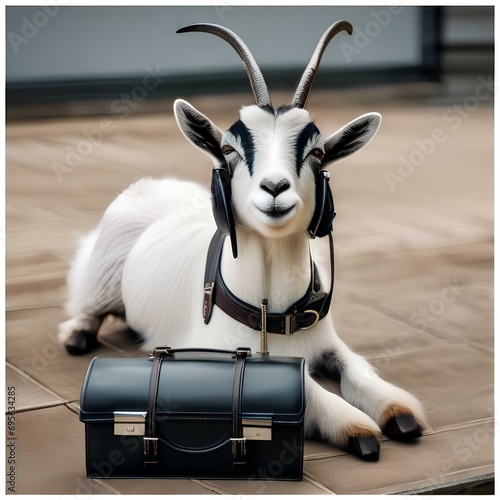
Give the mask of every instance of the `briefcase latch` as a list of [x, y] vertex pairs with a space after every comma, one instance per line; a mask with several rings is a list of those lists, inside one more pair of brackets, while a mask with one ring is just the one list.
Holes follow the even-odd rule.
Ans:
[[260, 419], [252, 418], [242, 418], [243, 430], [243, 435], [246, 440], [251, 440], [272, 441], [272, 420], [265, 418]]
[[144, 436], [145, 432], [145, 421], [147, 412], [124, 412], [114, 412], [114, 435], [123, 435]]

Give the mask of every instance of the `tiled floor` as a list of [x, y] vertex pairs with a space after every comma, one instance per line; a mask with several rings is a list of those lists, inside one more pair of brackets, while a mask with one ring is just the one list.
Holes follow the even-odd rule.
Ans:
[[[333, 310], [338, 332], [355, 350], [367, 356], [385, 378], [413, 392], [425, 405], [431, 428], [418, 443], [406, 445], [383, 440], [380, 462], [366, 464], [322, 442], [306, 442], [304, 480], [299, 483], [163, 480], [87, 480], [84, 472], [84, 428], [78, 418], [78, 401], [83, 376], [92, 356], [69, 357], [56, 340], [57, 324], [64, 319], [65, 276], [77, 237], [96, 224], [103, 210], [122, 189], [143, 175], [171, 175], [208, 182], [210, 162], [192, 148], [176, 129], [169, 102], [154, 103], [158, 110], [121, 119], [114, 115], [10, 122], [7, 127], [7, 316], [7, 387], [15, 386], [15, 492], [37, 494], [312, 494], [492, 491], [494, 417], [493, 392], [493, 103], [484, 102], [459, 121], [448, 120], [458, 105], [462, 107], [477, 85], [474, 78], [456, 94], [444, 85], [419, 85], [358, 91], [312, 92], [309, 108], [321, 130], [332, 131], [365, 111], [380, 110], [384, 120], [377, 138], [362, 152], [332, 169], [337, 216], [335, 222], [337, 274]], [[224, 128], [236, 119], [239, 105], [250, 102], [249, 95], [195, 98], [190, 101]], [[58, 179], [53, 168], [85, 139], [85, 131], [96, 129], [104, 118], [111, 120], [114, 129]], [[98, 355], [121, 356], [141, 355], [138, 350], [108, 323]], [[412, 172], [397, 173], [404, 159], [420, 163]], [[442, 129], [441, 142], [425, 142], [436, 128]], [[424, 142], [428, 148], [426, 154], [416, 152]]]

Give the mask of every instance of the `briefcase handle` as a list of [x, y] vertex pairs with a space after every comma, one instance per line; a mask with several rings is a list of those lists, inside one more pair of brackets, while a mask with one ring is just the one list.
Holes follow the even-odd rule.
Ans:
[[175, 357], [175, 353], [197, 353], [220, 354], [225, 354], [237, 357], [243, 353], [248, 357], [251, 357], [251, 349], [248, 347], [239, 347], [234, 350], [230, 350], [207, 348], [196, 348], [198, 347], [190, 348], [172, 348], [168, 346], [158, 346], [153, 349], [153, 353], [151, 354], [149, 359], [152, 360], [160, 355], [163, 357]]
[[246, 358], [251, 356], [251, 349], [247, 347], [239, 347], [235, 350], [228, 350], [204, 348], [181, 348], [173, 349], [168, 346], [159, 346], [154, 348], [152, 357], [153, 363], [150, 379], [148, 397], [148, 410], [146, 418], [145, 434], [143, 438], [144, 452], [144, 468], [149, 469], [156, 469], [158, 465], [158, 438], [156, 434], [156, 405], [161, 367], [164, 359], [175, 358], [175, 353], [188, 352], [198, 352], [214, 354], [227, 354], [235, 357], [235, 364], [232, 395], [233, 399], [233, 413], [232, 417], [233, 423], [233, 435], [231, 439], [233, 459], [233, 468], [240, 469], [246, 465], [246, 454], [245, 439], [243, 435], [241, 404], [242, 400], [243, 378]]

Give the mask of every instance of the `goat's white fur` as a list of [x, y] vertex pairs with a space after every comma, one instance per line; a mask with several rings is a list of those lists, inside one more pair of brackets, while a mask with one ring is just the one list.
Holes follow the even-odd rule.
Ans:
[[[148, 339], [143, 346], [147, 351], [156, 345], [212, 347], [231, 349], [241, 345], [249, 346], [254, 352], [259, 351], [259, 334], [234, 320], [215, 306], [210, 323], [205, 325], [202, 318], [203, 278], [208, 246], [215, 229], [208, 191], [194, 183], [170, 179], [143, 179], [130, 186], [109, 206], [96, 230], [83, 240], [68, 277], [69, 297], [67, 311], [72, 319], [60, 325], [60, 340], [64, 343], [77, 330], [96, 333], [104, 313], [125, 313], [128, 325]], [[320, 136], [306, 148], [300, 178], [295, 170], [293, 153], [289, 141], [310, 119], [306, 110], [293, 109], [277, 117], [255, 106], [242, 109], [240, 118], [252, 132], [256, 145], [253, 176], [248, 171], [238, 138], [221, 132], [201, 114], [212, 134], [223, 145], [230, 145], [241, 158], [231, 159], [237, 164], [232, 181], [234, 211], [237, 219], [238, 259], [232, 257], [229, 238], [224, 245], [221, 269], [224, 280], [235, 295], [246, 302], [258, 307], [263, 297], [269, 300], [268, 311], [282, 312], [305, 294], [311, 279], [310, 252], [315, 257], [323, 290], [330, 288], [328, 238], [309, 240], [305, 232], [314, 210], [314, 159], [306, 156], [314, 147], [322, 149], [340, 139], [335, 134], [325, 140]], [[362, 357], [352, 352], [336, 335], [331, 316], [327, 316], [310, 330], [296, 333], [292, 336], [269, 335], [269, 350], [272, 355], [304, 356], [309, 369], [326, 352], [332, 352], [342, 366], [341, 389], [344, 399], [324, 389], [310, 376], [306, 375], [306, 434], [316, 432], [334, 444], [344, 447], [350, 437], [376, 435], [391, 416], [391, 407], [408, 409], [422, 426], [425, 418], [420, 403], [412, 395], [382, 380]], [[258, 208], [274, 201], [259, 187], [263, 179], [286, 179], [291, 187], [279, 197], [284, 206], [294, 206], [290, 214], [280, 220], [271, 220]], [[176, 118], [183, 133], [189, 128], [183, 110], [200, 113], [183, 100], [175, 103]], [[364, 141], [368, 141], [375, 132], [376, 127]]]

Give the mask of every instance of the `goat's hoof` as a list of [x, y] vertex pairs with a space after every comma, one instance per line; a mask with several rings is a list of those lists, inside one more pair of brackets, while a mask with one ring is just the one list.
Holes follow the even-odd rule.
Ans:
[[350, 437], [346, 450], [350, 453], [366, 461], [378, 461], [380, 453], [380, 445], [377, 439], [373, 436], [369, 436], [365, 437]]
[[72, 355], [83, 355], [88, 353], [96, 349], [100, 345], [97, 339], [97, 335], [89, 333], [85, 331], [80, 330], [72, 333], [69, 338], [65, 341], [64, 345], [67, 352]]
[[406, 415], [392, 417], [383, 428], [383, 434], [394, 440], [406, 442], [416, 439], [422, 436], [421, 428], [411, 413]]

